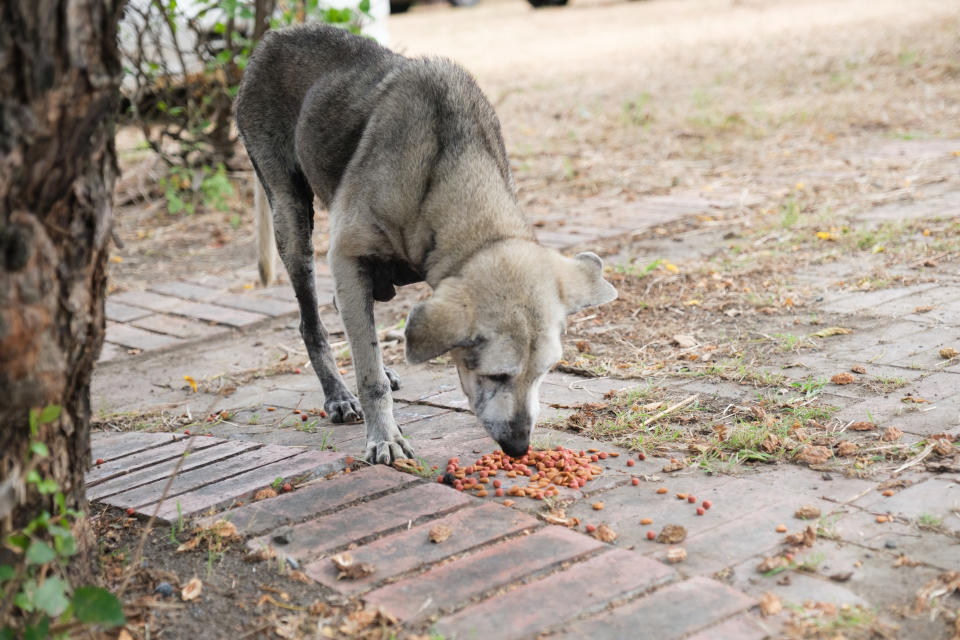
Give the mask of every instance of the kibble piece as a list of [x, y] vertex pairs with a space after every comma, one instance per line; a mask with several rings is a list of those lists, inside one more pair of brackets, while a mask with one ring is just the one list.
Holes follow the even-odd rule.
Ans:
[[712, 505], [711, 501], [709, 500], [704, 500], [702, 503], [703, 508], [706, 509], [710, 509]]
[[787, 528], [785, 524], [781, 524], [777, 525], [776, 530], [779, 533], [783, 533], [787, 531]]
[[888, 516], [884, 515], [880, 515], [876, 517], [876, 522], [879, 523], [885, 523], [889, 520]]
[[647, 539], [649, 540], [653, 540], [657, 537], [655, 536], [657, 535], [655, 531], [649, 530], [646, 535]]
[[688, 499], [688, 494], [686, 493], [677, 493], [676, 495], [677, 499], [684, 500]]
[[895, 495], [895, 491], [889, 489], [882, 492], [882, 495], [886, 497], [890, 497], [894, 495]]
[[626, 461], [626, 465], [630, 467], [632, 467], [635, 465], [635, 461], [632, 459], [627, 459]]
[[666, 494], [668, 491], [668, 489], [664, 487], [661, 487], [656, 490], [657, 495], [658, 494]]
[[650, 518], [642, 518], [640, 522], [641, 525], [648, 525], [653, 523], [653, 520]]
[[503, 505], [509, 507], [513, 506], [515, 503], [515, 501], [508, 499], [503, 501]]
[[697, 507], [696, 511], [697, 513], [697, 515], [702, 516], [705, 514], [705, 509], [702, 507]]
[[689, 495], [687, 498], [688, 502], [691, 503], [696, 503], [697, 501], [696, 497], [692, 495]]
[[638, 486], [640, 483], [640, 479], [638, 478], [632, 478], [631, 483], [634, 486]]
[[605, 509], [604, 508], [604, 503], [602, 502], [595, 502], [597, 503], [593, 503], [592, 508], [597, 511]]

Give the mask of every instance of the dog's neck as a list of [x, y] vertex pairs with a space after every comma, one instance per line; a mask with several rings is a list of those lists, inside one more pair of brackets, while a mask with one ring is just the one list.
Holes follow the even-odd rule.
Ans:
[[492, 249], [509, 240], [536, 241], [531, 228], [517, 209], [516, 215], [505, 216], [484, 220], [477, 220], [478, 224], [471, 224], [469, 228], [457, 228], [452, 225], [445, 229], [435, 232], [434, 245], [424, 260], [425, 280], [432, 288], [436, 288], [442, 280], [457, 275], [465, 265], [482, 252]]

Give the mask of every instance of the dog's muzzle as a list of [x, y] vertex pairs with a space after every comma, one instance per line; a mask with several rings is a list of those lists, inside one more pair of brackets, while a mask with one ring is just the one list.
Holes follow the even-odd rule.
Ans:
[[513, 458], [518, 458], [527, 453], [530, 445], [529, 437], [523, 437], [525, 438], [509, 439], [504, 439], [498, 440], [498, 443], [506, 454]]

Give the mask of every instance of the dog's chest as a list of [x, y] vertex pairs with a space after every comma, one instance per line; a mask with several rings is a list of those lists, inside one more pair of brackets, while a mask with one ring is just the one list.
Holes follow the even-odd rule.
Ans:
[[394, 258], [366, 257], [361, 262], [365, 271], [371, 279], [374, 301], [390, 301], [396, 294], [395, 287], [424, 281], [424, 275], [410, 265], [406, 261]]

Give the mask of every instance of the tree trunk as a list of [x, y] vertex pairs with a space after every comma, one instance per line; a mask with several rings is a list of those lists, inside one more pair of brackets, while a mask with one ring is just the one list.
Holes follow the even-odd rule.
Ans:
[[44, 509], [52, 512], [51, 497], [24, 490], [21, 477], [31, 437], [28, 421], [29, 409], [60, 404], [60, 418], [40, 428], [38, 438], [47, 444], [50, 454], [39, 466], [40, 474], [57, 481], [69, 507], [84, 507], [83, 474], [89, 463], [90, 375], [103, 343], [106, 260], [112, 220], [112, 189], [117, 172], [112, 124], [117, 110], [120, 67], [116, 39], [116, 27], [124, 0], [1, 0], [0, 5], [0, 486], [0, 530], [4, 535]]

